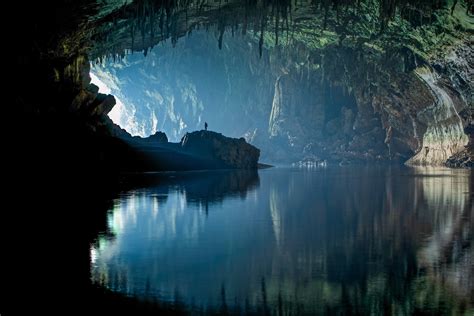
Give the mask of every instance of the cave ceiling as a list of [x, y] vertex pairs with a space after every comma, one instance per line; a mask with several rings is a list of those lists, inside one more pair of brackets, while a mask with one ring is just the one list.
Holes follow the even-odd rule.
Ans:
[[[112, 58], [122, 56], [127, 52], [140, 51], [146, 55], [147, 51], [161, 41], [169, 38], [174, 43], [181, 37], [197, 29], [203, 29], [216, 33], [216, 40], [221, 48], [224, 32], [247, 34], [260, 45], [260, 55], [264, 47], [286, 46], [293, 47], [299, 43], [314, 50], [319, 50], [333, 44], [369, 47], [374, 50], [386, 51], [394, 47], [405, 47], [425, 58], [429, 56], [433, 47], [438, 47], [444, 43], [430, 42], [434, 37], [429, 35], [447, 31], [449, 35], [444, 41], [449, 42], [464, 36], [464, 32], [472, 33], [472, 19], [468, 20], [458, 15], [448, 19], [443, 18], [445, 12], [451, 8], [451, 4], [446, 1], [377, 0], [357, 1], [348, 0], [252, 1], [231, 0], [227, 1], [146, 1], [140, 0], [128, 4], [121, 1], [106, 1], [89, 20], [92, 25], [91, 39], [89, 53], [92, 59], [108, 56]], [[424, 34], [420, 33], [419, 26], [425, 26], [423, 30]]]

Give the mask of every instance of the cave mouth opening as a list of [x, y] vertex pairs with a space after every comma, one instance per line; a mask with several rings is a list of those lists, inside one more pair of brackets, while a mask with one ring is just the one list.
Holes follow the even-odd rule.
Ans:
[[220, 50], [215, 34], [203, 30], [196, 31], [174, 43], [170, 40], [163, 41], [145, 54], [136, 52], [130, 53], [117, 60], [107, 59], [91, 64], [90, 75], [93, 83], [98, 86], [101, 93], [111, 94], [115, 96], [117, 103], [108, 116], [118, 125], [134, 136], [147, 137], [159, 131], [166, 133], [170, 141], [179, 141], [186, 132], [203, 129], [206, 121], [210, 129], [232, 137], [244, 137], [248, 140], [255, 130], [264, 131], [268, 130], [268, 115], [271, 109], [271, 102], [273, 95], [273, 83], [269, 81], [261, 82], [261, 75], [266, 72], [267, 77], [271, 76], [264, 58], [259, 58], [258, 45], [250, 36], [239, 35], [234, 37], [227, 34]]
[[[79, 6], [65, 6], [63, 17], [70, 15], [77, 17], [65, 24], [60, 36], [49, 40], [48, 33], [59, 28], [42, 27], [35, 34], [41, 37], [39, 50], [54, 52], [41, 58], [31, 60], [21, 54], [29, 49], [20, 49], [21, 73], [32, 73], [28, 78], [33, 93], [19, 101], [35, 120], [37, 113], [67, 113], [74, 122], [78, 116], [87, 129], [109, 135], [107, 114], [113, 102], [110, 96], [105, 104], [83, 73], [89, 66], [88, 56], [95, 60], [104, 56], [121, 56], [126, 51], [125, 57], [114, 63], [109, 59], [100, 64], [92, 64], [92, 76], [103, 93], [109, 91], [118, 101], [109, 115], [117, 123], [133, 135], [147, 136], [163, 130], [171, 141], [178, 141], [186, 132], [202, 128], [207, 121], [210, 129], [234, 137], [243, 137], [266, 153], [281, 157], [294, 153], [303, 158], [307, 153], [328, 154], [335, 160], [406, 160], [418, 153], [435, 153], [439, 147], [446, 153], [436, 159], [437, 164], [466, 144], [465, 137], [458, 141], [471, 112], [469, 76], [472, 67], [466, 62], [472, 54], [469, 35], [472, 31], [472, 16], [461, 3], [450, 9], [445, 2], [433, 6], [427, 2], [420, 9], [400, 3], [385, 13], [384, 1], [344, 2], [348, 5], [330, 7], [331, 1], [302, 2], [282, 9], [291, 14], [291, 19], [272, 8], [279, 2], [249, 2], [250, 8], [234, 1], [221, 3], [205, 1], [209, 6], [188, 10], [161, 8], [162, 2], [134, 1], [100, 14], [75, 11]], [[432, 107], [437, 95], [422, 77], [413, 73], [422, 65], [433, 73], [434, 83], [454, 101]], [[45, 17], [33, 14], [30, 25], [44, 21]], [[50, 99], [55, 93], [62, 99], [52, 108]], [[250, 36], [237, 39], [229, 35], [243, 33], [245, 29]], [[419, 13], [431, 18], [414, 23]], [[46, 67], [52, 68], [47, 75], [36, 75]], [[348, 98], [338, 98], [341, 93], [347, 93]], [[82, 103], [84, 95], [93, 98]], [[430, 164], [433, 158], [420, 161]], [[328, 82], [330, 91], [323, 88]], [[467, 126], [464, 132], [472, 134]]]
[[119, 59], [108, 58], [91, 64], [91, 81], [98, 86], [101, 92], [114, 95], [117, 103], [108, 116], [118, 125], [134, 136], [148, 137], [158, 132], [165, 132], [169, 141], [178, 142], [188, 132], [204, 129], [205, 122], [209, 123], [209, 129], [234, 138], [244, 137], [248, 142], [261, 148], [262, 158], [274, 163], [299, 161], [303, 158], [320, 159], [324, 154], [325, 142], [350, 139], [358, 109], [356, 98], [349, 88], [330, 72], [338, 72], [337, 67], [323, 70], [321, 57], [318, 50], [293, 45], [279, 46], [264, 45], [261, 56], [258, 35], [249, 31], [248, 35], [225, 33], [221, 43], [218, 39], [218, 34], [208, 30], [197, 30], [175, 42], [163, 41], [145, 54], [136, 52], [127, 54]]
[[[133, 135], [145, 137], [160, 131], [166, 133], [169, 141], [177, 142], [187, 132], [203, 129], [205, 121], [209, 124], [209, 128], [231, 137], [242, 137], [262, 150], [262, 160], [266, 154], [272, 155], [268, 161], [298, 161], [310, 157], [341, 161], [379, 161], [394, 160], [405, 161], [420, 150], [427, 124], [404, 108], [413, 104], [420, 109], [430, 108], [433, 98], [423, 82], [413, 73], [423, 59], [421, 53], [398, 46], [409, 33], [421, 41], [417, 44], [427, 57], [433, 51], [420, 35], [420, 28], [435, 30], [443, 20], [437, 19], [425, 25], [414, 25], [399, 12], [390, 18], [394, 23], [386, 24], [389, 18], [382, 11], [367, 7], [358, 8], [374, 19], [354, 21], [349, 6], [344, 14], [337, 9], [313, 12], [307, 18], [301, 18], [309, 11], [303, 10], [293, 17], [291, 31], [286, 33], [279, 27], [281, 20], [278, 14], [272, 18], [257, 14], [254, 19], [263, 23], [251, 23], [246, 35], [241, 35], [237, 25], [244, 27], [239, 20], [226, 20], [230, 15], [210, 23], [203, 22], [203, 28], [188, 28], [187, 19], [182, 28], [165, 29], [167, 33], [155, 38], [154, 24], [146, 24], [153, 19], [145, 14], [137, 19], [142, 28], [141, 43], [137, 44], [136, 30], [132, 27], [132, 37], [115, 51], [121, 52], [121, 47], [136, 47], [131, 51], [143, 49], [143, 53], [126, 54], [117, 61], [108, 59], [91, 67], [92, 74], [102, 82], [118, 100], [118, 104], [109, 115], [119, 125]], [[462, 131], [460, 120], [456, 118], [456, 131]], [[350, 32], [351, 23], [359, 27]], [[437, 128], [432, 127], [433, 134], [439, 134]], [[388, 37], [384, 34], [394, 33], [395, 37]], [[149, 51], [154, 43], [161, 43]], [[147, 36], [148, 25], [151, 31]]]

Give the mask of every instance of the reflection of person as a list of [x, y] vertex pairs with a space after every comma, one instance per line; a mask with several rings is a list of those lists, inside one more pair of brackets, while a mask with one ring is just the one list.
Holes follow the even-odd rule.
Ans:
[[206, 132], [208, 128], [208, 124], [206, 121], [204, 125]]

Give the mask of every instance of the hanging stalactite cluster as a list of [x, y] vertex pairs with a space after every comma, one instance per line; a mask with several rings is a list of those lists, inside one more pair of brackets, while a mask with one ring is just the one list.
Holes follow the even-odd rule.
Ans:
[[[248, 0], [242, 1], [222, 0], [218, 1], [200, 0], [137, 0], [96, 21], [96, 31], [93, 37], [94, 47], [92, 54], [95, 58], [105, 57], [120, 58], [128, 51], [142, 51], [146, 55], [149, 49], [161, 41], [169, 38], [174, 44], [180, 37], [197, 28], [203, 28], [217, 30], [218, 45], [221, 49], [225, 32], [246, 34], [249, 30], [258, 33], [259, 52], [261, 56], [267, 32], [272, 34], [275, 46], [280, 43], [283, 33], [289, 38], [296, 29], [294, 19], [318, 19], [322, 20], [321, 30], [331, 29], [338, 33], [342, 41], [359, 20], [364, 8], [372, 8], [378, 13], [374, 15], [374, 31], [383, 32], [388, 24], [397, 14], [414, 25], [422, 25], [431, 21], [434, 13], [441, 8], [449, 7], [454, 8], [457, 2], [446, 0], [286, 0]], [[471, 0], [467, 0], [466, 6], [469, 7]]]

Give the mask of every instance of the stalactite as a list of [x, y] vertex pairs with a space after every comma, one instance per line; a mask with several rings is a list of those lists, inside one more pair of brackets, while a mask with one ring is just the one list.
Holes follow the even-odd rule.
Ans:
[[154, 6], [151, 6], [150, 9], [150, 38], [151, 42], [153, 41], [154, 37], [154, 25], [155, 15]]
[[329, 10], [329, 0], [324, 0], [324, 15], [323, 30], [326, 30], [327, 26]]
[[[216, 21], [209, 17], [204, 26], [208, 29], [217, 25], [218, 31], [218, 46], [223, 47], [223, 34], [227, 28], [233, 33], [241, 26], [243, 35], [250, 29], [258, 33], [259, 49], [259, 55], [263, 55], [263, 49], [266, 33], [273, 32], [275, 45], [279, 45], [281, 41], [281, 34], [286, 32], [286, 44], [294, 40], [296, 24], [291, 22], [296, 7], [308, 4], [320, 9], [318, 13], [322, 21], [323, 30], [329, 29], [338, 33], [340, 44], [351, 33], [350, 29], [358, 20], [357, 14], [363, 6], [375, 5], [378, 9], [378, 19], [372, 19], [373, 23], [379, 23], [379, 29], [382, 33], [389, 23], [397, 14], [410, 21], [412, 20], [413, 12], [418, 12], [419, 25], [426, 23], [434, 16], [433, 12], [436, 8], [446, 6], [445, 1], [413, 0], [308, 0], [308, 2], [292, 0], [245, 0], [241, 9], [237, 9], [237, 14], [233, 15], [226, 12], [226, 7], [234, 4], [228, 1], [200, 0], [163, 0], [159, 1], [145, 0], [137, 0], [113, 13], [110, 21], [115, 25], [121, 20], [131, 20], [128, 24], [132, 50], [139, 49], [135, 40], [135, 34], [140, 29], [142, 39], [140, 48], [144, 51], [146, 46], [151, 46], [162, 39], [170, 38], [174, 44], [179, 37], [183, 35], [183, 29], [198, 27], [199, 23], [193, 26], [189, 21], [190, 14], [204, 13], [218, 4], [218, 12], [212, 13]], [[160, 30], [160, 38], [155, 38], [155, 24]], [[102, 36], [102, 41], [107, 42], [108, 38], [105, 32]], [[178, 19], [185, 24], [184, 27], [178, 27]], [[456, 2], [450, 5], [451, 13], [456, 6]], [[267, 22], [273, 24], [273, 28], [267, 28]], [[115, 46], [119, 53], [122, 48]], [[115, 40], [112, 36], [110, 40]]]
[[[263, 50], [264, 36], [264, 23], [262, 22], [261, 26], [259, 42], [259, 56], [262, 57]], [[262, 20], [263, 22], [263, 19]]]
[[221, 24], [219, 31], [218, 48], [221, 49], [222, 49], [223, 36], [225, 31], [225, 29]]
[[278, 45], [278, 40], [279, 24], [279, 11], [277, 10], [275, 21], [275, 44]]

